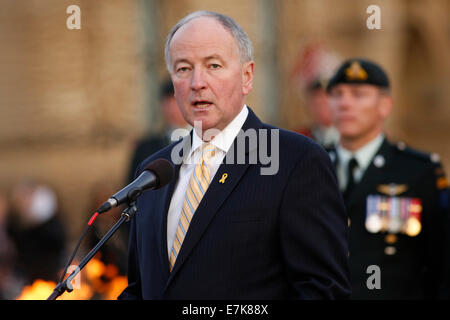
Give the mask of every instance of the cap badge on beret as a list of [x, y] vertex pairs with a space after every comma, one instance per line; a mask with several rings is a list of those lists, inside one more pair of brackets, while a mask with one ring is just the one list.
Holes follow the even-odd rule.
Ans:
[[355, 61], [351, 63], [351, 64], [345, 71], [346, 76], [347, 80], [360, 80], [365, 81], [368, 77], [368, 76], [367, 72], [363, 69], [358, 61]]

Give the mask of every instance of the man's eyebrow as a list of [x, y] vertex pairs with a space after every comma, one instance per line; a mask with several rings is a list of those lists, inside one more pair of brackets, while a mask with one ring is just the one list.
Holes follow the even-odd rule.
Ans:
[[[213, 59], [217, 59], [221, 61], [223, 61], [222, 57], [218, 54], [212, 54], [214, 55], [210, 55], [203, 58], [204, 61], [212, 60]], [[184, 63], [191, 64], [191, 63], [188, 59], [184, 58], [179, 58], [174, 61], [174, 66], [180, 63]]]
[[174, 62], [174, 65], [176, 65], [176, 64], [184, 62], [189, 64], [190, 62], [189, 63], [188, 59], [182, 58], [178, 59], [177, 58]]

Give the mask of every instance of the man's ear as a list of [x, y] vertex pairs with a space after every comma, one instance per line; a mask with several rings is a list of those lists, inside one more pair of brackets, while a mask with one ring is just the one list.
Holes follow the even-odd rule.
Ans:
[[254, 74], [254, 61], [251, 61], [244, 63], [242, 69], [242, 76], [243, 90], [243, 94], [246, 95], [252, 90]]

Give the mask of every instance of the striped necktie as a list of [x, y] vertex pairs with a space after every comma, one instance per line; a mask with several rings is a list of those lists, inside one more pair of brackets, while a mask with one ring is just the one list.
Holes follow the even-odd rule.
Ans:
[[216, 147], [208, 143], [202, 144], [202, 157], [200, 162], [195, 166], [194, 171], [189, 181], [186, 191], [183, 203], [180, 217], [172, 248], [170, 255], [169, 262], [170, 271], [172, 271], [174, 265], [193, 216], [211, 181], [209, 166], [210, 166], [210, 159], [215, 155]]

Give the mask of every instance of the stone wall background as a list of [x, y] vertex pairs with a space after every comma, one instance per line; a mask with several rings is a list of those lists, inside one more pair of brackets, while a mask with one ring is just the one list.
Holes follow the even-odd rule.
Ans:
[[[446, 168], [450, 171], [450, 109], [450, 62], [448, 55], [450, 44], [450, 0], [424, 0], [420, 1], [392, 0], [367, 1], [363, 0], [336, 1], [332, 0], [250, 0], [246, 1], [192, 0], [108, 0], [3, 0], [0, 9], [0, 188], [7, 191], [21, 179], [30, 177], [50, 183], [60, 195], [63, 218], [73, 239], [77, 239], [91, 212], [90, 193], [100, 183], [115, 191], [124, 185], [131, 150], [135, 140], [147, 132], [157, 131], [161, 126], [157, 103], [158, 82], [167, 76], [163, 59], [164, 40], [171, 26], [186, 13], [201, 9], [219, 11], [233, 17], [247, 31], [255, 46], [256, 58], [256, 83], [247, 103], [266, 121], [291, 130], [308, 125], [309, 120], [297, 89], [289, 77], [300, 50], [310, 41], [322, 41], [345, 58], [351, 56], [364, 56], [377, 61], [385, 67], [391, 78], [395, 103], [394, 113], [387, 125], [387, 132], [396, 140], [402, 140], [418, 148], [439, 153]], [[366, 9], [371, 3], [381, 6], [382, 30], [366, 29]], [[66, 25], [66, 7], [75, 3], [81, 7], [81, 30], [67, 30]]]

